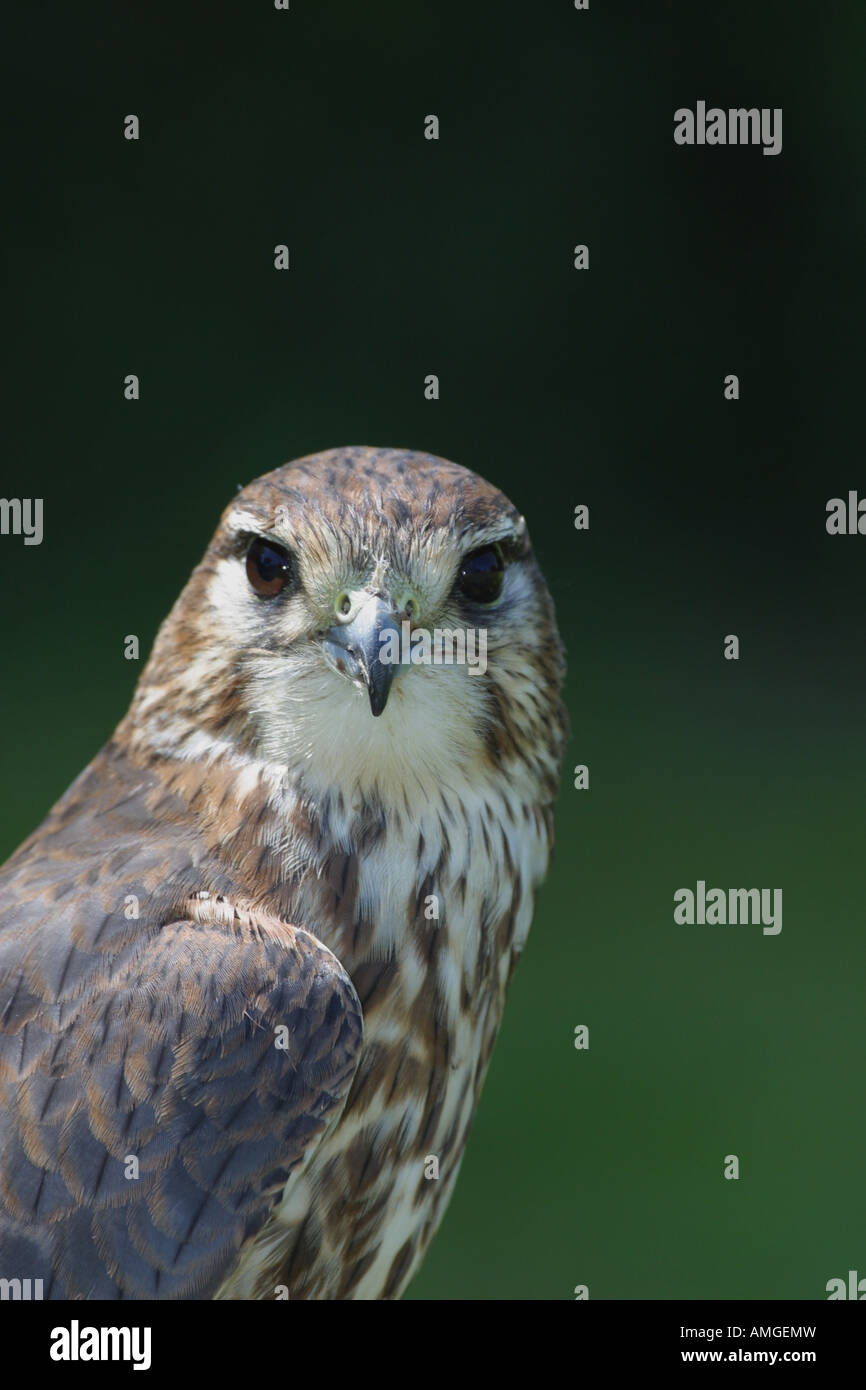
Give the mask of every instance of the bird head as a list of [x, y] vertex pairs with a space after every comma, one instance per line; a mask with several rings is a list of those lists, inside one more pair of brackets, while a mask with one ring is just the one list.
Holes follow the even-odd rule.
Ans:
[[532, 554], [525, 521], [505, 496], [472, 472], [429, 454], [359, 448], [329, 451], [286, 465], [244, 487], [226, 509], [209, 548], [158, 636], [131, 712], [154, 746], [199, 757], [207, 741], [283, 769], [311, 789], [317, 784], [405, 799], [407, 788], [447, 784], [451, 775], [475, 777], [558, 762], [562, 655], [549, 594]]

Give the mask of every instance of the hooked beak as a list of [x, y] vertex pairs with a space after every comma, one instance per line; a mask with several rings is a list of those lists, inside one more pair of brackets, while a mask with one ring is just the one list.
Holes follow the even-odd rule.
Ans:
[[365, 592], [351, 596], [355, 601], [346, 621], [329, 629], [322, 640], [323, 651], [330, 666], [357, 683], [363, 683], [368, 693], [372, 716], [377, 717], [384, 711], [398, 663], [381, 661], [383, 635], [390, 631], [396, 635], [399, 650], [400, 631], [394, 608], [377, 594]]

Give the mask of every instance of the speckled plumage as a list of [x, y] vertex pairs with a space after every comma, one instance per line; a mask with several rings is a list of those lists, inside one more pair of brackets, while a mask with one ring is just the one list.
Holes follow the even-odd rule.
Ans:
[[[416, 1268], [448, 1202], [500, 1020], [508, 981], [529, 927], [535, 890], [547, 867], [564, 730], [560, 692], [563, 664], [551, 603], [518, 513], [501, 494], [470, 472], [430, 455], [360, 448], [333, 451], [278, 468], [238, 493], [157, 639], [125, 720], [43, 823], [0, 871], [0, 1277], [42, 1278], [51, 1297], [391, 1298], [399, 1296]], [[338, 593], [354, 586], [383, 597], [416, 626], [486, 625], [489, 668], [480, 676], [454, 665], [412, 667], [398, 672], [381, 718], [373, 718], [362, 689], [321, 660], [320, 645]], [[243, 551], [251, 536], [264, 536], [289, 550], [297, 566], [297, 593], [263, 601], [244, 579]], [[496, 541], [508, 557], [501, 600], [476, 612], [454, 590], [461, 555]], [[424, 1177], [427, 1157], [437, 1158], [439, 1178]]]

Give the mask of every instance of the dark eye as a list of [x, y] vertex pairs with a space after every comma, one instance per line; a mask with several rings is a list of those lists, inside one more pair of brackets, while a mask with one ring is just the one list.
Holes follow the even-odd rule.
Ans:
[[292, 579], [292, 564], [289, 552], [282, 547], [259, 537], [251, 543], [246, 556], [246, 573], [253, 590], [262, 597], [272, 597], [280, 593]]
[[482, 548], [466, 556], [459, 567], [458, 586], [463, 595], [474, 602], [484, 604], [491, 603], [499, 597], [502, 589], [504, 573], [504, 563], [501, 550], [497, 544]]

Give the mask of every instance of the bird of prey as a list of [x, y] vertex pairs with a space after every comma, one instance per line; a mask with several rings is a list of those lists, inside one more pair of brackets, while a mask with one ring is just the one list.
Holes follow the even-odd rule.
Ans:
[[[530, 547], [525, 521], [505, 496], [472, 472], [427, 453], [347, 447], [283, 465], [239, 491], [158, 635], [127, 712], [114, 735], [0, 871], [0, 1278], [42, 1280], [43, 1297], [61, 1299], [396, 1299], [414, 1274], [451, 1194], [500, 1021], [508, 982], [530, 926], [535, 891], [548, 865], [565, 722], [560, 693], [564, 663], [550, 596]], [[414, 660], [416, 635], [486, 633], [486, 668], [455, 660]], [[384, 659], [387, 634], [409, 636], [397, 659]]]

